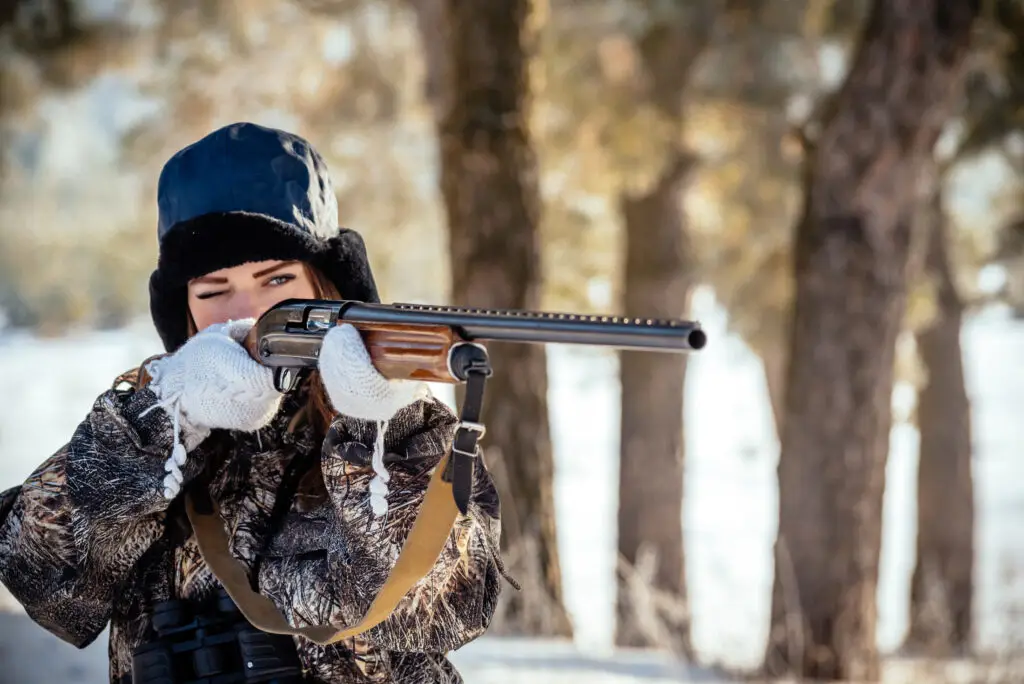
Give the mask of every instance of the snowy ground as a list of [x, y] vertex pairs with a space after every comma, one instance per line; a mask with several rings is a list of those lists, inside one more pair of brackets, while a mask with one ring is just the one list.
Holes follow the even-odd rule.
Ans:
[[[695, 643], [703, 659], [742, 668], [756, 663], [767, 630], [776, 491], [774, 481], [777, 452], [760, 365], [742, 345], [722, 334], [723, 317], [705, 301], [700, 314], [710, 334], [709, 347], [693, 358], [687, 386], [688, 461], [685, 521]], [[557, 491], [562, 555], [568, 606], [576, 622], [576, 645], [501, 641], [485, 638], [456, 655], [470, 683], [620, 682], [721, 681], [705, 671], [683, 670], [655, 655], [611, 651], [612, 605], [617, 456], [617, 390], [613, 358], [586, 349], [552, 347], [550, 356], [552, 417], [557, 455]], [[1019, 452], [1024, 440], [1024, 325], [993, 318], [970, 323], [964, 333], [969, 390], [974, 402], [979, 524], [977, 614], [980, 647], [994, 651], [1014, 644], [1024, 629], [1019, 617], [1024, 603], [1024, 538], [1017, 532], [1024, 520], [1024, 465]], [[17, 482], [66, 439], [94, 398], [114, 376], [158, 349], [156, 338], [144, 321], [138, 329], [77, 335], [59, 340], [35, 340], [19, 335], [0, 336], [0, 376], [6, 389], [0, 401], [0, 490]], [[894, 650], [906, 626], [906, 603], [913, 558], [916, 431], [904, 426], [894, 428], [887, 485], [878, 642], [883, 649]], [[81, 653], [54, 639], [20, 615], [0, 615], [0, 682], [105, 682], [105, 637]]]

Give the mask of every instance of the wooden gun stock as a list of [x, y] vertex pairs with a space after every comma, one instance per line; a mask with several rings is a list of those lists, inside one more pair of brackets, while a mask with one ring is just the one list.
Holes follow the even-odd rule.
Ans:
[[390, 379], [404, 379], [443, 383], [454, 383], [459, 382], [449, 368], [449, 360], [453, 345], [463, 341], [452, 328], [445, 326], [405, 326], [398, 324], [352, 323], [360, 332], [373, 364], [381, 374]]

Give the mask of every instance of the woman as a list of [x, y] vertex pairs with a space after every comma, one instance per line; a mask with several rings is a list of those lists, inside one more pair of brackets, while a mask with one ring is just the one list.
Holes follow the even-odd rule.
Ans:
[[[122, 376], [96, 402], [67, 444], [0, 500], [0, 579], [39, 625], [82, 649], [110, 625], [110, 682], [132, 683], [133, 653], [156, 638], [152, 609], [165, 600], [182, 599], [199, 611], [214, 606], [220, 584], [205, 565], [183, 511], [184, 493], [201, 485], [218, 506], [230, 539], [230, 553], [247, 567], [251, 586], [271, 599], [292, 626], [353, 624], [363, 615], [384, 582], [416, 516], [433, 469], [448, 448], [458, 419], [420, 383], [385, 379], [373, 368], [357, 331], [346, 325], [331, 330], [324, 339], [319, 366], [293, 394], [276, 392], [270, 370], [254, 361], [239, 342], [261, 312], [284, 299], [327, 297], [379, 302], [360, 236], [338, 227], [336, 199], [323, 160], [305, 140], [288, 133], [242, 122], [216, 131], [172, 156], [161, 173], [158, 190], [159, 263], [150, 280], [151, 314], [167, 353]], [[480, 635], [490, 623], [500, 587], [498, 498], [486, 469], [477, 467], [469, 513], [460, 517], [438, 562], [384, 622], [354, 638], [323, 647], [301, 637], [292, 638], [307, 681], [323, 683], [376, 682], [416, 683], [462, 681], [445, 655]]]

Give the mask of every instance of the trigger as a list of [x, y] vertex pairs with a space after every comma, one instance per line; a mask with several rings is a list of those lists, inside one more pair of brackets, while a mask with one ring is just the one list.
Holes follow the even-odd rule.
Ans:
[[274, 369], [274, 385], [277, 390], [282, 393], [288, 393], [294, 390], [298, 383], [300, 375], [297, 369], [286, 367], [278, 367]]

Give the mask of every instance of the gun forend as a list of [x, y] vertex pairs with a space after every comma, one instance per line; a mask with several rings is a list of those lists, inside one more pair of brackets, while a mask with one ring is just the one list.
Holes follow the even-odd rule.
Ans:
[[706, 335], [698, 322], [675, 319], [655, 319], [615, 316], [486, 309], [410, 304], [369, 304], [350, 301], [294, 299], [282, 302], [269, 310], [260, 318], [246, 343], [254, 357], [265, 365], [276, 368], [307, 368], [316, 366], [320, 344], [327, 330], [341, 323], [349, 323], [360, 330], [374, 365], [385, 377], [448, 383], [462, 382], [457, 350], [466, 344], [493, 341], [543, 344], [554, 343], [593, 345], [629, 350], [684, 353], [701, 349], [706, 345]]

